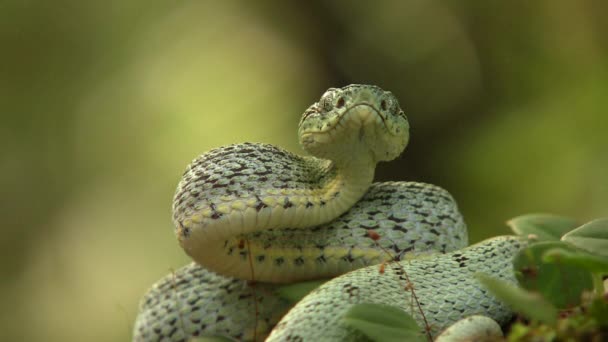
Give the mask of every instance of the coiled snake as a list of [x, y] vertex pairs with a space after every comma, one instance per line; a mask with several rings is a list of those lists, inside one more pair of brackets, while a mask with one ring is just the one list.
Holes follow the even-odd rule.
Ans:
[[[195, 262], [161, 279], [142, 299], [134, 330], [134, 341], [186, 341], [195, 336], [222, 336], [239, 340], [305, 341], [365, 339], [360, 333], [342, 324], [341, 318], [348, 309], [358, 303], [384, 303], [400, 307], [424, 325], [420, 313], [411, 309], [411, 293], [403, 285], [404, 271], [410, 277], [433, 336], [461, 318], [478, 314], [490, 317], [502, 324], [511, 313], [475, 280], [472, 273], [480, 271], [514, 282], [511, 258], [524, 244], [516, 237], [497, 237], [469, 247], [466, 227], [451, 195], [437, 186], [413, 182], [389, 182], [372, 184], [376, 164], [399, 156], [409, 141], [409, 123], [394, 95], [375, 86], [350, 85], [343, 88], [331, 88], [304, 113], [298, 127], [301, 146], [313, 157], [302, 157], [271, 145], [247, 143], [221, 147], [201, 155], [189, 165], [177, 188], [173, 205], [173, 218], [179, 243]], [[336, 277], [307, 296], [295, 306], [279, 294], [280, 283]], [[379, 273], [379, 265], [389, 259], [402, 260], [399, 264], [390, 263]], [[409, 256], [426, 254], [417, 260]], [[370, 239], [371, 233], [381, 238]]]

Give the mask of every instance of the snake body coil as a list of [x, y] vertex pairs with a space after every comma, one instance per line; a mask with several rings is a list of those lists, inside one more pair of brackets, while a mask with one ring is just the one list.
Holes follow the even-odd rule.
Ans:
[[474, 274], [481, 271], [513, 283], [516, 281], [513, 272], [504, 272], [511, 269], [512, 258], [526, 243], [518, 237], [503, 236], [491, 239], [456, 252], [418, 259], [411, 262], [404, 261], [386, 267], [384, 272], [380, 274], [377, 267], [368, 267], [357, 270], [332, 280], [311, 293], [299, 302], [277, 325], [273, 330], [267, 341], [357, 341], [366, 340], [362, 334], [354, 330], [340, 320], [349, 308], [358, 303], [368, 303], [387, 304], [398, 307], [412, 315], [418, 322], [420, 326], [424, 326], [425, 322], [412, 300], [411, 291], [405, 290], [406, 280], [405, 273], [412, 283], [433, 336], [464, 317], [475, 315], [489, 316], [500, 323], [505, 323], [510, 317], [511, 313], [505, 305], [493, 297], [476, 279]]
[[[173, 207], [173, 217], [179, 242], [188, 254], [197, 262], [209, 269], [228, 276], [251, 278], [250, 266], [235, 254], [230, 253], [230, 246], [237, 244], [244, 238], [243, 234], [271, 229], [312, 227], [329, 222], [352, 207], [364, 194], [372, 183], [376, 162], [395, 159], [406, 147], [409, 137], [407, 120], [396, 99], [390, 92], [371, 86], [352, 85], [341, 89], [330, 89], [304, 113], [299, 126], [300, 141], [303, 147], [317, 157], [302, 157], [270, 145], [260, 144], [244, 144], [222, 147], [204, 154], [191, 163], [178, 186]], [[337, 275], [353, 268], [338, 267], [321, 269], [305, 267], [277, 269], [265, 259], [256, 258], [255, 277], [257, 281], [286, 282]], [[261, 251], [268, 249], [267, 242], [261, 240], [256, 240], [250, 250], [262, 257]], [[316, 246], [308, 246], [300, 252], [302, 258], [320, 252]]]
[[[452, 197], [444, 190], [433, 185], [411, 182], [391, 182], [371, 184], [377, 162], [392, 160], [400, 154], [409, 140], [409, 124], [395, 97], [375, 86], [353, 85], [339, 89], [330, 89], [303, 114], [299, 129], [300, 143], [313, 157], [302, 157], [270, 145], [246, 143], [215, 149], [195, 159], [185, 172], [175, 194], [173, 216], [179, 243], [195, 262], [162, 279], [143, 298], [134, 331], [134, 341], [184, 341], [190, 337], [216, 335], [246, 340], [264, 338], [292, 304], [277, 294], [278, 285], [271, 284], [332, 277], [357, 269], [333, 280], [312, 293], [286, 315], [269, 337], [273, 340], [357, 339], [358, 334], [341, 326], [339, 319], [348, 306], [358, 302], [390, 303], [406, 308], [409, 293], [403, 289], [400, 271], [391, 266], [380, 276], [376, 264], [428, 252], [453, 253], [401, 262], [412, 277], [426, 313], [437, 330], [467, 314], [480, 313], [501, 321], [509, 312], [479, 286], [470, 274], [474, 269], [512, 280], [512, 270], [506, 265], [520, 245], [517, 239], [503, 238], [455, 252], [468, 244], [466, 227]], [[382, 237], [376, 241], [369, 238], [370, 231]], [[247, 280], [256, 280], [253, 287]]]

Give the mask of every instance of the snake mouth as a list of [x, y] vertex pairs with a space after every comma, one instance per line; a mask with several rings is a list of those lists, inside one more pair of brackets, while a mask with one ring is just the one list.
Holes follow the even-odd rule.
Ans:
[[[314, 131], [302, 133], [301, 140], [304, 144], [323, 143], [327, 143], [331, 141], [335, 133], [340, 130], [346, 130], [348, 121], [353, 122], [361, 128], [370, 124], [377, 118], [379, 118], [385, 131], [392, 135], [396, 135], [389, 128], [387, 122], [387, 118], [385, 118], [380, 110], [370, 103], [358, 103], [345, 109], [342, 114], [326, 126]], [[360, 113], [356, 113], [353, 111], [367, 109]], [[358, 117], [355, 119], [352, 117], [354, 116]], [[368, 114], [362, 114], [366, 112]]]
[[341, 117], [339, 121], [342, 121], [351, 110], [356, 109], [360, 107], [367, 107], [379, 117], [380, 117], [384, 127], [390, 132], [390, 130], [388, 130], [388, 126], [386, 122], [386, 118], [383, 116], [381, 111], [377, 109], [374, 105], [367, 103], [360, 103], [353, 106], [347, 108], [344, 113]]

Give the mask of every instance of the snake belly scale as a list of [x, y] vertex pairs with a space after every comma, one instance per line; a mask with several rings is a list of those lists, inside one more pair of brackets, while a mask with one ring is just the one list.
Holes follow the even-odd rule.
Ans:
[[[508, 267], [497, 268], [498, 260], [505, 263], [522, 244], [516, 239], [506, 238], [466, 248], [459, 254], [441, 254], [411, 261], [408, 256], [432, 252], [447, 253], [466, 247], [468, 241], [466, 227], [454, 201], [448, 192], [434, 185], [412, 182], [389, 182], [372, 184], [376, 163], [398, 157], [409, 141], [409, 122], [394, 95], [375, 86], [351, 85], [343, 88], [332, 88], [304, 112], [299, 127], [300, 144], [311, 156], [300, 156], [268, 144], [246, 143], [221, 147], [203, 154], [190, 164], [178, 185], [173, 204], [173, 219], [179, 243], [195, 262], [160, 280], [142, 299], [134, 330], [134, 341], [185, 341], [194, 336], [221, 336], [242, 340], [264, 339], [292, 305], [276, 293], [280, 284], [340, 276], [312, 293], [286, 315], [269, 338], [275, 340], [318, 340], [322, 336], [350, 340], [357, 339], [357, 334], [343, 329], [335, 321], [353, 300], [343, 297], [348, 286], [357, 288], [358, 301], [391, 303], [405, 295], [402, 285], [398, 290], [394, 284], [400, 280], [399, 271], [390, 267], [382, 278], [394, 280], [379, 281], [377, 264], [392, 259], [408, 265], [408, 272], [416, 275], [416, 281], [428, 288], [421, 296], [434, 323], [433, 335], [457, 319], [457, 312], [486, 314], [500, 322], [509, 312], [486, 292], [480, 291], [476, 303], [458, 301], [467, 295], [458, 286], [470, 289], [478, 285], [471, 276], [453, 265], [454, 258], [463, 258], [459, 263], [512, 280], [512, 270]], [[452, 311], [437, 311], [433, 303], [451, 303]], [[369, 240], [368, 233], [373, 230], [382, 237], [377, 241]], [[320, 331], [328, 329], [329, 323], [334, 334], [319, 336]], [[461, 310], [462, 305], [469, 305], [473, 309]]]

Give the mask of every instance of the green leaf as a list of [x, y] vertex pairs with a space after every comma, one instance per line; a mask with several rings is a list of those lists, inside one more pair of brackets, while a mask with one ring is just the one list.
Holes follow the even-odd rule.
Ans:
[[544, 258], [545, 252], [554, 249], [564, 250], [568, 252], [576, 252], [575, 248], [563, 242], [555, 241], [549, 241], [531, 245], [519, 252], [516, 256], [513, 263], [518, 281], [523, 288], [540, 293], [548, 300], [559, 308], [567, 308], [580, 304], [581, 294], [584, 290], [589, 290], [593, 289], [593, 281], [592, 274], [585, 269], [582, 269], [578, 266], [562, 263], [547, 262]]
[[507, 224], [515, 234], [524, 236], [531, 235], [535, 235], [539, 241], [557, 241], [565, 234], [579, 225], [573, 218], [559, 216], [551, 214], [540, 214], [529, 214], [516, 217], [508, 221]]
[[606, 257], [608, 257], [608, 218], [604, 218], [595, 220], [585, 224], [566, 234], [561, 239], [573, 245], [586, 251]]
[[296, 283], [282, 286], [276, 289], [276, 293], [281, 297], [295, 304], [296, 303], [309, 293], [320, 286], [329, 279], [324, 279], [322, 280], [315, 280]]
[[343, 322], [352, 328], [357, 330], [374, 341], [426, 341], [423, 331], [418, 325], [411, 315], [396, 307], [383, 304], [378, 304], [364, 303], [362, 304], [357, 304], [348, 310], [343, 318]]
[[584, 251], [569, 251], [559, 248], [554, 248], [546, 251], [543, 255], [543, 261], [548, 263], [561, 264], [559, 263], [581, 267], [593, 273], [604, 274], [608, 274], [608, 258], [588, 253]]
[[591, 303], [589, 307], [589, 313], [599, 324], [601, 326], [608, 329], [608, 301], [601, 297], [595, 297]]
[[531, 319], [539, 321], [546, 324], [553, 324], [557, 321], [558, 311], [556, 307], [539, 294], [527, 291], [502, 280], [494, 278], [482, 273], [474, 274], [478, 280], [500, 300], [511, 307], [515, 311], [520, 314]]

